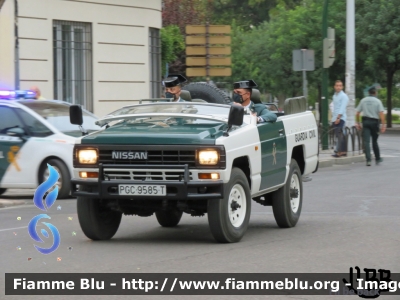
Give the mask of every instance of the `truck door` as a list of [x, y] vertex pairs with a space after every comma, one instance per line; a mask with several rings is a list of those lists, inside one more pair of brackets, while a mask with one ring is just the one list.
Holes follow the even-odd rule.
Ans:
[[285, 130], [282, 121], [278, 121], [274, 123], [262, 123], [257, 125], [260, 138], [261, 148], [262, 153], [261, 156], [261, 181], [260, 190], [263, 190], [284, 183], [286, 174], [287, 152], [287, 146]]

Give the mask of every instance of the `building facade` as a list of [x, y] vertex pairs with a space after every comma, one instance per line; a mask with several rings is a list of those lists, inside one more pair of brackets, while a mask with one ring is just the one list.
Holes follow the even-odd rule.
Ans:
[[0, 11], [0, 89], [28, 89], [32, 86], [38, 86], [44, 98], [61, 100], [82, 105], [97, 115], [102, 116], [134, 101], [151, 97], [159, 97], [161, 92], [161, 53], [160, 30], [162, 25], [161, 10], [161, 0], [5, 0]]

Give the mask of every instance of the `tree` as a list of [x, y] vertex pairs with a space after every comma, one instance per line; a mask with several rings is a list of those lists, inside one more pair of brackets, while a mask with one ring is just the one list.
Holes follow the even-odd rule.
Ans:
[[241, 26], [248, 30], [252, 27], [257, 26], [264, 22], [270, 20], [270, 16], [274, 14], [277, 5], [282, 5], [287, 9], [291, 9], [304, 0], [211, 0], [209, 1], [212, 12], [212, 22], [215, 24], [231, 24], [234, 19], [236, 26]]
[[395, 74], [400, 68], [400, 37], [398, 34], [398, 30], [400, 23], [400, 7], [397, 0], [360, 0], [359, 9], [357, 12], [357, 33], [361, 38], [361, 43], [366, 47], [369, 56], [367, 62], [369, 66], [377, 70], [380, 69], [384, 71], [386, 75], [387, 93], [387, 126], [392, 128], [392, 97], [393, 81]]
[[185, 48], [185, 44], [184, 39], [182, 35], [178, 26], [174, 25], [170, 25], [161, 29], [161, 45], [162, 67], [162, 74], [166, 74], [166, 64], [169, 63], [174, 62], [177, 58], [182, 52]]
[[[302, 73], [292, 71], [292, 50], [306, 48], [315, 50], [315, 71], [307, 72], [307, 77], [309, 85], [309, 103], [313, 104], [315, 100], [321, 99], [322, 44], [322, 1], [305, 0], [293, 9], [288, 10], [285, 5], [281, 4], [276, 7], [269, 22], [265, 22], [250, 30], [245, 30], [245, 27], [233, 26], [232, 34], [233, 38], [232, 49], [233, 71], [232, 81], [252, 77], [259, 85], [261, 90], [266, 90], [282, 97], [288, 97], [302, 95]], [[333, 83], [337, 78], [345, 82], [346, 16], [346, 0], [330, 1], [328, 24], [335, 29], [336, 58], [334, 63], [329, 69], [330, 87]], [[366, 63], [368, 59], [368, 53], [365, 45], [360, 43], [360, 36], [357, 35], [357, 55], [356, 59], [357, 85], [357, 94], [359, 98], [363, 97], [363, 89], [374, 82], [381, 74]], [[333, 94], [333, 88], [330, 93]]]
[[[162, 7], [162, 14], [163, 26], [166, 27], [174, 24], [178, 29], [183, 40], [184, 38], [186, 25], [200, 25], [205, 24], [207, 13], [207, 4], [206, 0], [163, 0]], [[174, 60], [167, 60], [169, 64], [169, 71], [172, 73], [179, 73], [184, 74], [186, 66], [185, 63], [185, 54], [183, 51], [186, 47], [182, 47], [180, 52], [176, 51]], [[163, 68], [165, 68], [165, 64], [163, 64]], [[177, 32], [173, 33], [177, 35]]]
[[201, 25], [205, 24], [208, 11], [207, 10], [207, 0], [163, 0], [163, 4], [162, 15], [163, 26], [174, 25], [178, 26], [182, 34], [185, 34], [185, 29], [186, 25]]
[[[292, 68], [292, 50], [306, 48], [315, 50], [315, 71], [307, 73], [309, 84], [319, 90], [321, 79], [322, 57], [322, 42], [321, 29], [322, 3], [309, 0], [291, 10], [287, 10], [284, 5], [277, 5], [275, 13], [271, 18], [270, 22], [265, 22], [252, 30], [247, 32], [241, 29], [234, 29], [233, 50], [233, 73], [243, 78], [247, 78], [251, 74], [261, 88], [286, 97], [302, 95], [302, 72], [295, 72]], [[337, 0], [331, 6], [330, 20], [332, 24], [336, 24], [336, 61], [330, 72], [331, 80], [344, 77], [344, 35], [345, 16], [342, 12], [345, 8], [345, 0]], [[339, 78], [337, 74], [343, 74]]]

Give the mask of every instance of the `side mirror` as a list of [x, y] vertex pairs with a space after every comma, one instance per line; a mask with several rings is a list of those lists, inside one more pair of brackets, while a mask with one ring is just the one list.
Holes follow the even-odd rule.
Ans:
[[228, 120], [228, 124], [231, 128], [233, 125], [237, 126], [241, 126], [243, 123], [244, 111], [244, 107], [242, 106], [236, 105], [232, 105], [230, 109]]
[[244, 111], [244, 107], [237, 105], [232, 105], [230, 109], [228, 120], [228, 127], [225, 133], [224, 132], [224, 136], [229, 136], [228, 132], [229, 132], [233, 125], [234, 126], [241, 126], [243, 123]]
[[7, 130], [7, 135], [15, 137], [20, 137], [18, 138], [25, 139], [23, 138], [26, 133], [25, 133], [24, 129], [17, 127], [16, 128], [12, 128]]
[[69, 109], [70, 119], [70, 123], [72, 124], [81, 126], [83, 123], [83, 118], [82, 109], [80, 105], [71, 105]]

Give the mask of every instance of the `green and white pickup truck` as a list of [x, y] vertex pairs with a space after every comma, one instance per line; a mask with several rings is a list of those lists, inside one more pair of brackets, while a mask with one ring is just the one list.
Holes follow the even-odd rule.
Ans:
[[[309, 111], [287, 114], [279, 113], [276, 123], [257, 123], [256, 118], [237, 105], [207, 103], [196, 101], [190, 102], [158, 102], [126, 106], [97, 121], [103, 129], [85, 136], [75, 144], [73, 161], [74, 165], [74, 177], [71, 181], [73, 194], [77, 199], [78, 218], [83, 231], [88, 238], [95, 240], [111, 239], [118, 229], [123, 214], [147, 217], [155, 214], [160, 226], [171, 227], [178, 225], [184, 212], [197, 217], [207, 214], [211, 233], [218, 242], [237, 242], [244, 236], [249, 223], [252, 200], [264, 205], [271, 206], [277, 223], [280, 227], [294, 227], [299, 220], [303, 197], [302, 179], [318, 169], [318, 131], [314, 115]], [[71, 123], [81, 125], [80, 106], [73, 106], [70, 113]]]

